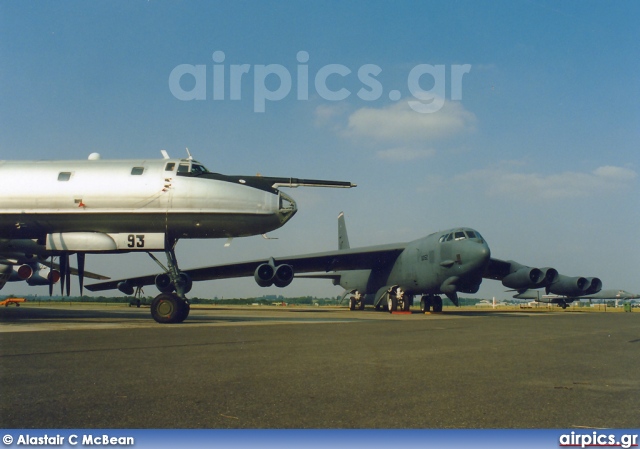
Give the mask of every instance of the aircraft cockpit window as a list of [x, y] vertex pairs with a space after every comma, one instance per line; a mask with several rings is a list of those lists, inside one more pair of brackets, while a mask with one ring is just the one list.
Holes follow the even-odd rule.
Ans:
[[165, 171], [173, 171], [175, 168], [175, 163], [173, 162], [168, 162], [165, 167]]
[[193, 174], [197, 174], [208, 173], [208, 170], [202, 165], [194, 163], [193, 165], [192, 163], [191, 172]]
[[71, 172], [60, 172], [58, 176], [58, 181], [69, 181], [71, 176]]
[[446, 241], [451, 241], [453, 238], [454, 234], [452, 233], [448, 235]]
[[457, 240], [461, 240], [466, 238], [466, 237], [463, 231], [456, 231], [455, 234], [455, 239]]
[[473, 239], [477, 238], [475, 232], [473, 231], [466, 231], [466, 234], [468, 238]]
[[180, 163], [178, 169], [177, 173], [189, 173], [189, 164], [187, 163]]
[[131, 175], [142, 175], [144, 171], [144, 167], [133, 167], [131, 171]]

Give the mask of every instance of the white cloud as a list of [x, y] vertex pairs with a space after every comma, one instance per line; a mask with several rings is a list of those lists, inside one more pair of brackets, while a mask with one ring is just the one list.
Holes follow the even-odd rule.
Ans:
[[603, 166], [598, 168], [593, 172], [595, 175], [604, 179], [607, 178], [620, 181], [627, 180], [632, 180], [637, 177], [637, 173], [630, 169], [621, 167], [609, 166]]
[[476, 189], [480, 184], [489, 196], [498, 196], [516, 198], [527, 201], [538, 200], [554, 200], [587, 197], [620, 190], [632, 183], [638, 176], [636, 172], [627, 168], [611, 166], [602, 166], [591, 172], [567, 172], [545, 175], [537, 173], [514, 173], [501, 169], [494, 169], [476, 170], [455, 176], [454, 178], [457, 182], [474, 184]]
[[407, 101], [402, 101], [382, 109], [368, 108], [360, 108], [349, 116], [345, 135], [352, 137], [362, 137], [384, 142], [422, 142], [445, 138], [458, 133], [462, 133], [473, 129], [476, 121], [475, 115], [464, 108], [461, 103], [445, 101], [443, 106], [439, 111], [431, 113], [420, 113], [412, 110]]
[[427, 158], [436, 154], [436, 151], [432, 149], [421, 149], [405, 147], [397, 147], [388, 149], [376, 151], [376, 158], [394, 162], [403, 162]]

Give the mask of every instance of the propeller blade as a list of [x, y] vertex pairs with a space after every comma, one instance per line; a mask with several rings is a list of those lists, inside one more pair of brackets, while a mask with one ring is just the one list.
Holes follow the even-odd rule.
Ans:
[[53, 256], [51, 256], [50, 261], [49, 268], [50, 272], [49, 279], [49, 286], [48, 284], [49, 290], [49, 296], [51, 297], [53, 293], [53, 287], [54, 283], [53, 280], [53, 276], [51, 275], [53, 271]]
[[65, 275], [66, 279], [66, 296], [70, 296], [71, 280], [71, 269], [69, 261], [69, 254], [67, 253], [65, 254], [66, 262], [66, 271]]
[[78, 253], [77, 256], [77, 262], [78, 266], [77, 267], [79, 282], [80, 292], [80, 296], [83, 296], [84, 271], [85, 265], [85, 258], [86, 254], [84, 253]]
[[61, 275], [60, 284], [61, 282], [60, 294], [64, 296], [64, 289], [66, 281], [66, 276], [68, 261], [68, 254], [64, 253], [60, 255], [59, 260], [60, 269]]

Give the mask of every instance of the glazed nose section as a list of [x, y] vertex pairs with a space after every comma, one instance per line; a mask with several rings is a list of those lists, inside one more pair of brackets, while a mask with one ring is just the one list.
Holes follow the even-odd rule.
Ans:
[[278, 215], [282, 224], [290, 220], [297, 211], [297, 206], [294, 200], [283, 192], [279, 192], [279, 206]]

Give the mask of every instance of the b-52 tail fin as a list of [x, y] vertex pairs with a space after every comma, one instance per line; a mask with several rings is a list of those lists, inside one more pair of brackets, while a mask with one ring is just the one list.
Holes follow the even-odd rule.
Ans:
[[338, 217], [338, 249], [341, 250], [350, 249], [350, 246], [348, 238], [345, 220], [344, 216], [344, 212], [341, 212]]

